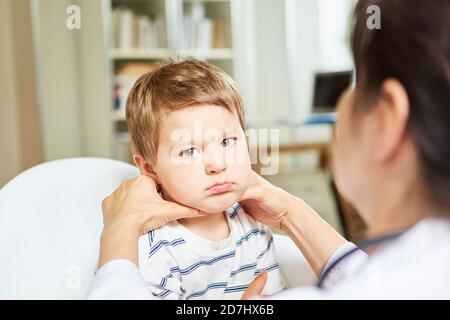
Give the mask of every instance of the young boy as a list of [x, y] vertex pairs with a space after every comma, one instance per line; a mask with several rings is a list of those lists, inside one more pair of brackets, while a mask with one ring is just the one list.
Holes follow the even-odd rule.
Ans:
[[250, 182], [251, 167], [244, 130], [244, 118], [241, 98], [232, 79], [218, 68], [204, 62], [190, 59], [180, 62], [170, 62], [139, 78], [130, 92], [127, 100], [126, 111], [127, 123], [131, 138], [135, 163], [142, 173], [154, 177], [162, 198], [201, 210], [205, 217], [177, 220], [139, 238], [139, 269], [153, 295], [168, 299], [239, 299], [251, 281], [263, 270], [267, 270], [268, 278], [262, 294], [274, 294], [285, 288], [274, 254], [272, 236], [269, 229], [246, 214], [238, 203]]

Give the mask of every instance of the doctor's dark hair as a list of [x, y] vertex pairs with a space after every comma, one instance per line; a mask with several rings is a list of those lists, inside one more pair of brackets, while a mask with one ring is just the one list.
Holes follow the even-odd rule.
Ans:
[[[380, 86], [385, 79], [394, 78], [401, 82], [407, 93], [410, 105], [410, 110], [407, 129], [415, 144], [419, 158], [421, 174], [429, 199], [440, 209], [448, 210], [450, 203], [450, 62], [450, 0], [360, 0], [355, 8], [355, 20], [352, 47], [356, 70], [356, 90], [355, 109], [357, 113], [371, 107], [378, 94]], [[380, 7], [381, 19], [380, 29], [369, 29], [366, 25], [367, 18], [372, 14], [367, 13], [367, 8], [372, 5]]]

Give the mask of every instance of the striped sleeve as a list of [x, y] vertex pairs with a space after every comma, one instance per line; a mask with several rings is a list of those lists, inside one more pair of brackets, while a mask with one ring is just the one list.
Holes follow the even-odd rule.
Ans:
[[278, 293], [283, 290], [287, 288], [286, 284], [281, 274], [275, 253], [273, 242], [273, 238], [271, 230], [268, 227], [265, 234], [260, 237], [265, 240], [260, 242], [259, 251], [257, 258], [257, 266], [255, 272], [256, 277], [261, 271], [266, 270], [268, 275], [267, 281], [263, 291], [261, 295], [272, 295]]
[[180, 277], [179, 269], [168, 248], [183, 244], [185, 240], [180, 238], [167, 240], [165, 239], [160, 239], [156, 236], [154, 230], [145, 235], [140, 237], [139, 242], [139, 269], [149, 291], [156, 297], [168, 300], [179, 300], [183, 294], [183, 290]]

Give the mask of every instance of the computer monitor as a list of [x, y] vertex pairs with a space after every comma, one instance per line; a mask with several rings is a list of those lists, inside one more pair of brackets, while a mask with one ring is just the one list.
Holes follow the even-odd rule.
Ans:
[[335, 112], [336, 105], [340, 96], [344, 91], [351, 83], [352, 79], [352, 71], [328, 72], [321, 72], [315, 74], [313, 99], [312, 108], [312, 113], [320, 113]]

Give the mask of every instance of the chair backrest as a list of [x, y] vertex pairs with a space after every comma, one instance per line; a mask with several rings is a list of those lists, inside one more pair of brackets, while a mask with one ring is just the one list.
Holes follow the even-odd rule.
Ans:
[[97, 158], [72, 158], [43, 163], [25, 171], [6, 184], [0, 191], [0, 299], [81, 299], [85, 297], [96, 268], [99, 239], [102, 228], [101, 200], [110, 194], [125, 180], [133, 178], [139, 174], [137, 167], [114, 160]]
[[292, 240], [288, 236], [274, 233], [273, 233], [274, 240], [273, 242], [281, 272], [289, 288], [300, 286], [310, 286], [315, 284], [317, 280], [317, 277], [300, 251]]

